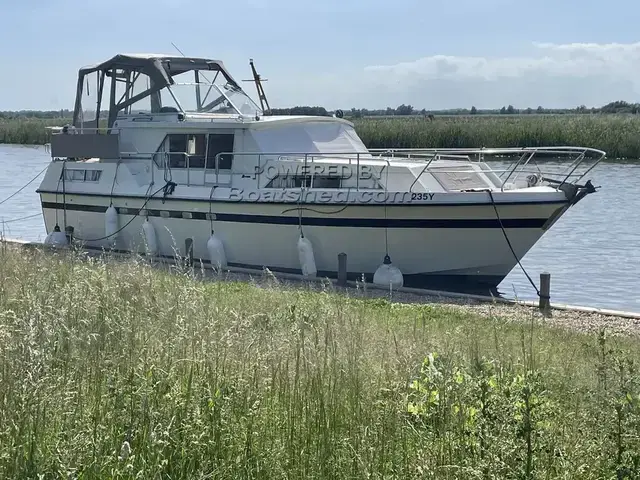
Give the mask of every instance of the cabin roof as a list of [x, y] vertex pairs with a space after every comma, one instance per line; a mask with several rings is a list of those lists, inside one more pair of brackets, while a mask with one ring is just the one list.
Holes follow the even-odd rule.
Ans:
[[220, 72], [229, 85], [230, 84], [241, 90], [239, 85], [225, 68], [222, 61], [205, 58], [189, 57], [155, 54], [132, 53], [134, 54], [118, 54], [101, 63], [84, 67], [79, 69], [73, 123], [77, 126], [79, 115], [82, 109], [82, 97], [84, 89], [85, 77], [99, 71], [103, 82], [105, 75], [111, 77], [113, 81], [124, 79], [127, 83], [126, 89], [130, 88], [129, 79], [135, 71], [134, 81], [141, 74], [146, 75], [150, 80], [147, 89], [130, 97], [122, 97], [118, 102], [112, 93], [110, 100], [108, 126], [112, 126], [119, 111], [142, 99], [155, 94], [164, 88], [175, 84], [173, 76], [192, 70]]
[[253, 127], [254, 126], [266, 125], [273, 126], [287, 124], [293, 124], [316, 123], [320, 122], [323, 123], [338, 123], [347, 125], [353, 127], [353, 123], [345, 119], [331, 116], [309, 116], [301, 115], [297, 116], [291, 115], [268, 115], [266, 116], [261, 116], [259, 121], [249, 120]]
[[[243, 118], [242, 125], [251, 128], [263, 128], [276, 127], [284, 125], [314, 123], [333, 123], [342, 124], [354, 127], [353, 123], [347, 119], [330, 116], [290, 115], [263, 115], [257, 120], [251, 117]], [[193, 127], [194, 124], [201, 122], [214, 128], [218, 128], [222, 124], [228, 124], [229, 127], [238, 128], [238, 116], [235, 114], [217, 114], [188, 112], [185, 116], [185, 120], [178, 123], [186, 127]], [[124, 115], [118, 118], [135, 118], [135, 115]]]
[[129, 54], [118, 54], [103, 62], [81, 68], [79, 74], [84, 75], [99, 70], [106, 70], [114, 68], [118, 68], [129, 69], [146, 73], [162, 70], [170, 75], [174, 75], [182, 73], [189, 70], [219, 70], [229, 75], [224, 66], [222, 61], [205, 58], [176, 56], [172, 55], [158, 54], [131, 53]]

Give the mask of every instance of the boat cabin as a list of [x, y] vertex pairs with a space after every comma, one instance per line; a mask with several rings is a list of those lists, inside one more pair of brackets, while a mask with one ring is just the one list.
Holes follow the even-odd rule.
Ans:
[[[240, 180], [252, 175], [261, 185], [257, 188], [282, 188], [286, 185], [331, 186], [337, 188], [345, 186], [338, 176], [280, 175], [259, 179], [272, 162], [310, 163], [329, 158], [350, 164], [372, 157], [349, 121], [334, 117], [288, 116], [265, 116], [262, 110], [246, 93], [226, 69], [221, 61], [201, 58], [190, 58], [161, 55], [120, 54], [105, 62], [79, 70], [72, 126], [61, 132], [76, 135], [54, 135], [51, 142], [52, 156], [71, 159], [96, 159], [101, 162], [152, 160], [158, 170], [170, 170], [172, 178], [179, 184], [230, 184], [232, 172], [240, 175]], [[383, 188], [374, 179], [364, 180], [362, 187]]]
[[[387, 152], [375, 152], [367, 148], [357, 134], [352, 123], [337, 117], [285, 116], [265, 115], [261, 108], [250, 98], [219, 60], [151, 54], [120, 54], [102, 63], [79, 69], [72, 126], [64, 127], [60, 133], [52, 136], [51, 153], [54, 159], [108, 163], [125, 163], [140, 185], [161, 178], [186, 186], [221, 186], [257, 189], [315, 188], [320, 189], [365, 189], [407, 192], [439, 192], [495, 188], [500, 188], [504, 182], [482, 161], [473, 161], [465, 154], [444, 154], [427, 150], [395, 158]], [[149, 172], [150, 178], [140, 175], [141, 171]], [[537, 181], [523, 185], [534, 186]]]

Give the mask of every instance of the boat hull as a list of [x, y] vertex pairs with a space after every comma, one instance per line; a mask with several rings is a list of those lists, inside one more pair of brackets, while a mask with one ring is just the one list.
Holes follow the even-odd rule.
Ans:
[[[275, 272], [301, 273], [297, 245], [300, 229], [311, 243], [319, 276], [337, 277], [338, 254], [347, 253], [348, 278], [371, 280], [387, 251], [393, 263], [403, 272], [405, 286], [461, 291], [485, 292], [496, 287], [526, 253], [567, 208], [568, 202], [560, 197], [543, 201], [502, 204], [462, 204], [373, 206], [351, 205], [325, 205], [299, 209], [295, 204], [207, 202], [175, 198], [151, 199], [145, 206], [142, 198], [122, 197], [112, 199], [118, 213], [120, 229], [114, 249], [142, 253], [146, 250], [141, 232], [147, 214], [158, 240], [158, 256], [171, 257], [184, 254], [186, 238], [193, 239], [194, 258], [208, 264], [207, 242], [213, 229], [223, 244], [229, 265], [257, 269], [268, 268]], [[63, 230], [67, 225], [74, 226], [74, 236], [88, 247], [101, 249], [109, 246], [105, 238], [105, 212], [109, 205], [109, 198], [79, 194], [67, 194], [63, 204], [59, 195], [40, 193], [47, 233], [52, 231], [57, 222]], [[143, 214], [136, 215], [144, 205]]]

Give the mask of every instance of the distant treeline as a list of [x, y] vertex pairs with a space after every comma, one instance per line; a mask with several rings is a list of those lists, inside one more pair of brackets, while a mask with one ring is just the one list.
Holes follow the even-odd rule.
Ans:
[[31, 118], [44, 119], [69, 118], [73, 117], [73, 111], [66, 109], [62, 109], [60, 110], [41, 111], [35, 110], [7, 111], [0, 111], [0, 119], [27, 119]]
[[[479, 109], [475, 107], [438, 110], [418, 109], [410, 105], [403, 104], [394, 108], [378, 109], [354, 108], [342, 109], [344, 116], [354, 118], [382, 116], [428, 116], [445, 115], [449, 116], [462, 115], [485, 115], [560, 114], [591, 114], [595, 113], [610, 114], [635, 114], [640, 113], [640, 103], [629, 103], [625, 101], [615, 101], [600, 107], [589, 107], [582, 105], [572, 109], [546, 108], [539, 106], [535, 108], [516, 108], [512, 105], [503, 106], [495, 109]], [[72, 110], [62, 109], [60, 110], [41, 111], [33, 110], [9, 111], [0, 111], [0, 119], [39, 118], [37, 119], [71, 118], [73, 114]], [[270, 110], [273, 115], [296, 115], [329, 116], [336, 112], [320, 106], [297, 106], [285, 108], [274, 108]]]
[[[449, 116], [462, 115], [499, 115], [503, 114], [510, 115], [535, 114], [589, 114], [597, 113], [608, 114], [635, 114], [640, 113], [640, 103], [629, 103], [625, 101], [615, 101], [601, 107], [586, 107], [584, 104], [572, 109], [546, 108], [539, 106], [535, 108], [516, 108], [512, 105], [505, 106], [495, 109], [479, 109], [475, 107], [439, 110], [418, 109], [410, 105], [401, 104], [395, 108], [378, 109], [354, 108], [342, 110], [345, 116], [355, 118], [382, 116], [428, 116], [445, 115]], [[281, 115], [331, 115], [335, 113], [319, 106], [296, 106], [289, 108], [272, 109], [272, 114]]]

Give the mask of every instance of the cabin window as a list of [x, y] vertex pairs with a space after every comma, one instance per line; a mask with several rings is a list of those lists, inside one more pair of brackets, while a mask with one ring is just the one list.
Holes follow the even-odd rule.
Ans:
[[102, 171], [100, 170], [87, 170], [85, 174], [85, 181], [94, 182], [98, 182], [100, 178]]
[[188, 168], [204, 168], [204, 162], [206, 150], [206, 134], [170, 134], [168, 139], [169, 143], [169, 163], [171, 168], [186, 168], [188, 158]]
[[98, 182], [101, 176], [102, 170], [96, 170], [74, 169], [64, 169], [64, 180], [72, 182]]
[[313, 177], [309, 175], [278, 175], [269, 182], [265, 188], [299, 188], [303, 187], [308, 188], [318, 188], [325, 189], [340, 188], [341, 184], [341, 178], [337, 176], [323, 176], [317, 175]]
[[189, 168], [201, 169], [205, 168], [205, 158], [206, 160], [206, 168], [212, 170], [216, 168], [215, 162], [217, 154], [221, 154], [219, 160], [218, 168], [222, 170], [230, 170], [232, 166], [233, 155], [225, 152], [233, 152], [234, 142], [234, 133], [229, 134], [168, 134], [167, 141], [162, 144], [158, 152], [168, 151], [170, 168], [187, 168], [187, 158]]
[[215, 161], [218, 154], [220, 154], [218, 168], [221, 170], [229, 170], [232, 168], [233, 154], [227, 153], [225, 152], [233, 152], [234, 144], [234, 134], [209, 134], [208, 139], [207, 164], [207, 169], [216, 169]]
[[341, 182], [340, 177], [334, 176], [314, 176], [312, 182], [312, 188], [320, 188], [329, 189], [336, 188], [334, 189], [340, 188]]

